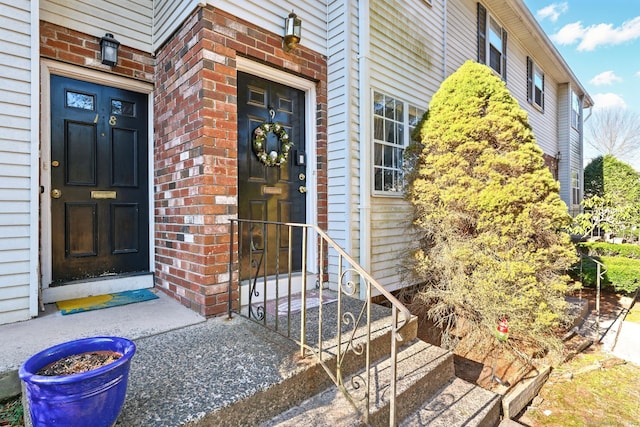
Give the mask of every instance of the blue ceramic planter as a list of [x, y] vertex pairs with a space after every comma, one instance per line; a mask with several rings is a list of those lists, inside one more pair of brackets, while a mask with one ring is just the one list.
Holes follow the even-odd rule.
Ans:
[[[93, 337], [62, 343], [44, 350], [30, 357], [19, 369], [19, 377], [25, 384], [26, 396], [29, 402], [31, 419], [34, 427], [46, 426], [75, 427], [109, 427], [115, 423], [121, 411], [125, 398], [131, 359], [136, 351], [136, 345], [128, 339], [117, 337]], [[65, 357], [93, 351], [114, 351], [124, 355], [114, 362], [94, 370], [82, 373], [60, 376], [43, 376], [35, 374], [41, 369]]]

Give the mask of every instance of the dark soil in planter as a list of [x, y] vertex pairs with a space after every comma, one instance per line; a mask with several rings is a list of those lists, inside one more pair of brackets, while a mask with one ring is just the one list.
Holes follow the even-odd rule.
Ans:
[[94, 351], [65, 357], [43, 368], [37, 372], [37, 375], [48, 376], [61, 376], [81, 373], [93, 370], [109, 364], [117, 360], [122, 357], [121, 353], [109, 351]]

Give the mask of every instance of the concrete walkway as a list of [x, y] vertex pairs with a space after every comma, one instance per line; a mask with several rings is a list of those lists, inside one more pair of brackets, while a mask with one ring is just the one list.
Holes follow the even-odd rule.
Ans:
[[[625, 360], [640, 366], [640, 324], [637, 320], [633, 322], [625, 319], [629, 316], [629, 318], [640, 319], [640, 304], [635, 303], [631, 297], [622, 297], [612, 309], [602, 312], [598, 323], [596, 314], [594, 309], [591, 310], [579, 330], [579, 334], [600, 343], [601, 349]], [[633, 316], [628, 315], [632, 312], [636, 314]]]
[[616, 341], [612, 351], [614, 355], [628, 361], [640, 366], [640, 304], [636, 301], [634, 305], [630, 307], [624, 318], [620, 323]]
[[61, 315], [54, 304], [45, 305], [45, 312], [38, 317], [27, 321], [0, 325], [0, 401], [3, 396], [19, 394], [20, 384], [17, 374], [20, 365], [30, 356], [53, 345], [76, 339], [94, 336], [121, 336], [134, 340], [205, 322], [206, 319], [159, 291], [155, 291], [159, 298], [154, 300], [69, 315]]

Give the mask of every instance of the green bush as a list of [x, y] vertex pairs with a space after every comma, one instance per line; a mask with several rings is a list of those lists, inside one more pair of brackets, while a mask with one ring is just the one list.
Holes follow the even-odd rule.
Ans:
[[617, 256], [636, 259], [640, 259], [640, 246], [632, 244], [617, 244], [602, 242], [584, 242], [577, 245], [580, 252], [587, 255], [594, 257], [606, 256], [613, 257]]
[[451, 347], [458, 344], [461, 325], [465, 325], [463, 345], [473, 346], [475, 342], [494, 342], [497, 321], [508, 318], [512, 346], [524, 354], [529, 351], [551, 354], [562, 348], [556, 330], [568, 320], [565, 296], [574, 287], [565, 271], [577, 261], [575, 248], [565, 230], [572, 220], [559, 194], [559, 185], [545, 165], [543, 153], [538, 146], [524, 111], [502, 81], [487, 66], [468, 61], [444, 81], [431, 100], [429, 113], [419, 127], [419, 143], [408, 150], [405, 194], [414, 207], [413, 223], [420, 234], [419, 247], [411, 256], [412, 281], [424, 284], [414, 299], [414, 307], [423, 307], [431, 321], [443, 329], [442, 342]]
[[[603, 289], [611, 289], [616, 292], [633, 293], [640, 285], [640, 260], [622, 257], [602, 256], [596, 259], [604, 265], [606, 270], [601, 285]], [[597, 266], [595, 262], [588, 258], [583, 258], [582, 263], [582, 279], [584, 286], [589, 287], [596, 287], [597, 283]], [[573, 269], [576, 276], [580, 274], [580, 263]]]

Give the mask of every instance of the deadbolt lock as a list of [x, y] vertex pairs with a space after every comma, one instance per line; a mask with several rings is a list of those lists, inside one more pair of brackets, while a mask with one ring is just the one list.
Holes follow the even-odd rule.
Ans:
[[61, 190], [57, 189], [52, 189], [50, 194], [52, 198], [57, 199], [61, 197], [62, 195], [62, 194]]
[[54, 159], [51, 163], [51, 166], [54, 167], [58, 167], [60, 165], [59, 161], [55, 160]]
[[300, 181], [306, 180], [305, 179], [306, 177], [304, 173], [300, 173], [298, 177]]

